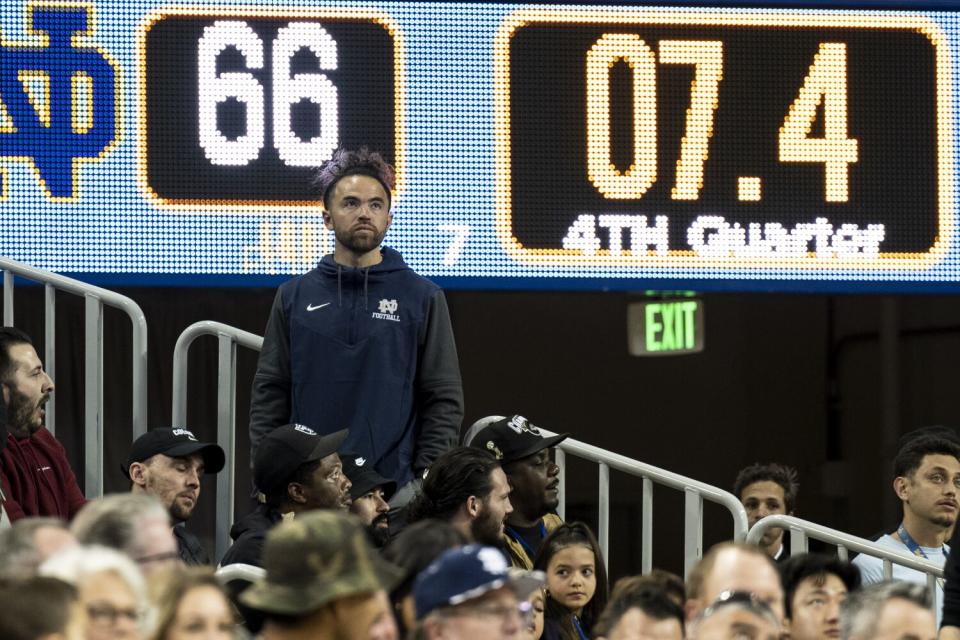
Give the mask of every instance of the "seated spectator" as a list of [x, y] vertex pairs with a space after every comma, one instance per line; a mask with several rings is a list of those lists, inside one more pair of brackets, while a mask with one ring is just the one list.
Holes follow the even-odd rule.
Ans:
[[[945, 543], [957, 520], [960, 479], [960, 445], [954, 439], [933, 435], [921, 435], [908, 440], [895, 457], [893, 488], [903, 507], [903, 519], [897, 530], [878, 539], [876, 543], [895, 551], [923, 558], [943, 567], [950, 550]], [[862, 553], [854, 559], [853, 564], [858, 567], [864, 584], [871, 584], [884, 581], [883, 560]], [[925, 585], [927, 574], [897, 565], [893, 565], [893, 578]], [[938, 582], [935, 593], [938, 624], [943, 605], [943, 588]]]
[[523, 640], [540, 640], [545, 627], [545, 604], [546, 596], [544, 587], [539, 589], [535, 589], [527, 599], [530, 606], [530, 617], [526, 627], [518, 636]]
[[156, 620], [150, 640], [189, 640], [196, 637], [205, 640], [234, 640], [237, 623], [235, 614], [224, 590], [214, 575], [212, 568], [202, 567], [172, 566], [152, 576], [149, 584], [150, 600], [156, 612]]
[[26, 578], [35, 574], [38, 567], [48, 558], [64, 548], [75, 546], [77, 542], [64, 521], [55, 518], [37, 517], [18, 520], [13, 526], [0, 532], [0, 577], [11, 579]]
[[422, 635], [427, 640], [493, 640], [517, 636], [527, 625], [531, 608], [526, 599], [531, 592], [543, 586], [543, 573], [512, 569], [501, 551], [490, 546], [470, 545], [446, 551], [417, 577], [414, 588], [417, 617], [420, 622]]
[[[0, 455], [7, 446], [8, 433], [6, 404], [0, 395]], [[2, 476], [0, 476], [0, 531], [7, 529], [11, 526], [11, 522], [5, 506], [6, 496], [3, 490]], [[0, 473], [2, 473], [2, 456], [0, 456]]]
[[693, 568], [687, 578], [686, 622], [688, 633], [695, 635], [697, 621], [704, 609], [714, 602], [726, 591], [752, 593], [773, 612], [779, 627], [784, 618], [784, 597], [778, 570], [771, 557], [757, 546], [727, 542], [713, 546]]
[[617, 581], [611, 592], [611, 599], [617, 598], [620, 592], [634, 591], [646, 588], [650, 588], [661, 591], [675, 603], [683, 609], [686, 603], [686, 588], [682, 579], [674, 573], [660, 569], [652, 569], [649, 574], [624, 577]]
[[465, 545], [467, 541], [464, 536], [449, 523], [437, 520], [427, 519], [408, 526], [389, 542], [383, 551], [384, 559], [401, 569], [403, 576], [390, 593], [401, 637], [405, 637], [408, 630], [413, 629], [416, 623], [416, 612], [412, 593], [414, 580], [424, 570], [437, 558], [449, 549]]
[[[761, 464], [756, 463], [741, 470], [735, 479], [733, 493], [739, 498], [747, 513], [749, 526], [752, 528], [757, 521], [769, 515], [779, 514], [794, 515], [799, 487], [797, 471], [791, 467], [776, 463]], [[787, 559], [789, 554], [784, 543], [784, 530], [780, 528], [770, 528], [765, 531], [760, 545], [766, 553], [778, 563]]]
[[39, 574], [60, 579], [73, 585], [78, 591], [80, 604], [86, 612], [85, 640], [138, 640], [143, 637], [146, 623], [144, 616], [147, 604], [143, 579], [136, 565], [125, 555], [115, 550], [103, 547], [73, 547], [54, 555], [40, 567]]
[[534, 561], [535, 569], [545, 572], [546, 580], [545, 624], [543, 638], [547, 640], [566, 638], [589, 637], [595, 622], [607, 604], [608, 588], [606, 569], [597, 540], [588, 526], [583, 523], [563, 523], [546, 537]]
[[506, 547], [512, 564], [518, 568], [532, 569], [534, 558], [544, 537], [563, 522], [555, 513], [559, 503], [559, 468], [551, 459], [552, 448], [568, 437], [568, 433], [545, 438], [536, 426], [519, 414], [490, 422], [476, 432], [465, 444], [492, 453], [499, 461], [511, 487], [510, 500], [513, 510], [507, 517], [505, 532]]
[[684, 640], [683, 608], [664, 591], [648, 583], [634, 579], [640, 576], [621, 579], [615, 586], [608, 604], [598, 618], [593, 630], [594, 636], [598, 640], [630, 640], [638, 638], [655, 638], [659, 640]]
[[409, 505], [408, 521], [412, 523], [427, 518], [443, 520], [454, 526], [468, 541], [494, 546], [502, 544], [505, 519], [512, 511], [509, 495], [510, 489], [507, 479], [499, 463], [492, 454], [469, 447], [457, 447], [441, 455], [429, 469], [420, 492]]
[[86, 502], [69, 464], [64, 448], [43, 425], [44, 407], [54, 389], [53, 380], [47, 375], [28, 335], [14, 327], [1, 327], [0, 332], [0, 381], [7, 418], [6, 446], [0, 454], [0, 469], [5, 511], [11, 521], [30, 516], [49, 516], [70, 520]]
[[692, 627], [693, 631], [688, 637], [689, 640], [731, 640], [737, 639], [766, 640], [780, 640], [782, 636], [781, 622], [768, 604], [757, 598], [754, 594], [743, 591], [724, 591], [710, 604], [699, 612]]
[[172, 532], [168, 512], [156, 498], [148, 495], [126, 494], [112, 494], [92, 501], [80, 511], [71, 526], [71, 530], [81, 545], [99, 545], [120, 551], [136, 562], [144, 573], [149, 573], [172, 563], [179, 562], [176, 540]]
[[131, 493], [155, 496], [168, 511], [181, 560], [188, 565], [201, 565], [210, 564], [209, 556], [198, 538], [187, 530], [185, 524], [191, 517], [200, 497], [200, 479], [205, 474], [217, 474], [225, 465], [225, 454], [218, 445], [198, 442], [195, 436], [187, 429], [158, 428], [147, 432], [133, 443], [123, 470], [125, 475], [131, 480]]
[[383, 547], [389, 539], [391, 534], [388, 515], [390, 508], [388, 503], [396, 489], [396, 482], [383, 477], [362, 456], [352, 455], [344, 455], [344, 472], [352, 484], [350, 491], [352, 501], [350, 512], [359, 517], [365, 526], [375, 546]]
[[860, 574], [856, 567], [847, 562], [831, 556], [807, 553], [792, 557], [780, 565], [783, 588], [785, 596], [786, 626], [792, 640], [818, 640], [825, 637], [838, 637], [840, 630], [839, 607], [848, 594], [860, 587]]
[[396, 640], [398, 635], [386, 593], [400, 576], [399, 570], [380, 559], [367, 540], [364, 530], [354, 518], [340, 512], [325, 510], [299, 515], [296, 519], [277, 526], [267, 535], [262, 557], [267, 576], [240, 595], [241, 604], [266, 614], [262, 636], [263, 640], [280, 640], [308, 638], [319, 640], [347, 638], [361, 640]]
[[934, 615], [931, 609], [932, 602], [927, 588], [913, 583], [900, 581], [881, 583], [865, 587], [850, 594], [841, 605], [841, 640], [936, 640], [937, 632]]
[[0, 602], [4, 603], [0, 611], [0, 638], [7, 640], [84, 640], [86, 616], [79, 604], [77, 590], [71, 585], [56, 578], [33, 576], [0, 584]]
[[268, 531], [283, 520], [292, 519], [308, 511], [320, 509], [348, 509], [351, 503], [349, 493], [351, 483], [344, 473], [337, 451], [347, 436], [346, 429], [323, 437], [307, 426], [290, 424], [279, 427], [268, 434], [257, 449], [253, 471], [254, 483], [264, 495], [264, 503], [232, 526], [230, 534], [234, 541], [220, 562], [221, 566], [238, 563], [260, 566], [262, 550]]

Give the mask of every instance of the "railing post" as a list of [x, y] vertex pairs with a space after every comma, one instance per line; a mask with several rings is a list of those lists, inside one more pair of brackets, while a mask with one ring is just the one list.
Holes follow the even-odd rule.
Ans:
[[565, 453], [560, 447], [554, 449], [555, 455], [555, 463], [559, 466], [558, 483], [558, 506], [557, 511], [558, 515], [562, 520], [566, 520], [565, 509], [566, 500], [565, 481], [566, 474]]
[[103, 429], [102, 420], [103, 378], [103, 305], [99, 298], [92, 294], [86, 294], [85, 299], [85, 401], [84, 405], [85, 423], [85, 493], [88, 498], [100, 497], [103, 493]]
[[685, 492], [684, 541], [684, 578], [686, 579], [696, 562], [702, 557], [703, 509], [703, 500], [701, 495], [697, 490], [688, 488]]
[[4, 270], [3, 275], [3, 325], [9, 327], [13, 326], [14, 322], [14, 275], [12, 271], [8, 270]]
[[232, 337], [221, 333], [218, 337], [217, 437], [219, 446], [223, 449], [226, 455], [226, 467], [217, 476], [217, 498], [215, 552], [217, 558], [223, 557], [230, 545], [229, 531], [234, 518], [235, 444], [235, 411], [236, 361], [237, 347]]
[[133, 440], [145, 434], [148, 428], [148, 354], [146, 318], [140, 311], [138, 318], [130, 317], [133, 323], [132, 342], [132, 399], [133, 409], [132, 422]]
[[806, 532], [804, 530], [797, 527], [791, 527], [790, 530], [791, 543], [790, 548], [790, 552], [791, 556], [797, 556], [808, 552], [808, 540]]
[[641, 548], [641, 574], [646, 575], [652, 571], [653, 529], [653, 483], [648, 477], [644, 476], [642, 480], [642, 488], [643, 492], [642, 499]]
[[[56, 381], [55, 337], [56, 315], [56, 288], [50, 284], [45, 284], [44, 289], [45, 301], [44, 324], [44, 368], [51, 379]], [[45, 406], [45, 426], [50, 433], [55, 435], [55, 407], [56, 403], [55, 399]]]
[[599, 467], [598, 526], [598, 540], [600, 548], [605, 564], [609, 567], [609, 530], [610, 508], [610, 472], [608, 464], [600, 462]]

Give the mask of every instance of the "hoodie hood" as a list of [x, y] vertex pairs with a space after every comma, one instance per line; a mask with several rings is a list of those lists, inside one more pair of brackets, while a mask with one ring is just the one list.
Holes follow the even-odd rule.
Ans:
[[334, 260], [334, 254], [324, 255], [318, 266], [318, 271], [321, 277], [335, 278], [337, 283], [337, 300], [338, 306], [342, 307], [344, 303], [344, 286], [362, 288], [363, 306], [364, 311], [369, 308], [369, 289], [371, 282], [375, 283], [383, 281], [387, 277], [392, 274], [409, 269], [399, 252], [384, 246], [381, 250], [382, 261], [369, 267], [353, 267], [341, 265]]

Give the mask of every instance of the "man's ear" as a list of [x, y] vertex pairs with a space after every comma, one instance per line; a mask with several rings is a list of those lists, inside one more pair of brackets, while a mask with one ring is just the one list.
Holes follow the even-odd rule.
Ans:
[[135, 485], [144, 488], [147, 482], [146, 478], [147, 474], [147, 465], [141, 462], [132, 462], [129, 468], [128, 472], [131, 482]]
[[701, 601], [697, 598], [688, 598], [684, 604], [685, 624], [689, 630], [690, 624], [694, 621], [699, 614], [702, 608]]
[[293, 502], [299, 504], [303, 504], [307, 501], [303, 485], [296, 482], [292, 482], [287, 485], [287, 490], [288, 498]]
[[8, 383], [4, 382], [0, 383], [0, 387], [2, 387], [3, 404], [8, 407], [10, 400], [10, 392]]
[[471, 495], [467, 500], [466, 505], [467, 513], [471, 518], [475, 518], [479, 515], [481, 508], [481, 501], [475, 496]]
[[322, 217], [324, 225], [327, 230], [333, 230], [333, 227], [330, 213], [329, 213], [324, 206], [322, 210]]
[[900, 500], [906, 500], [909, 496], [908, 487], [909, 483], [908, 479], [902, 476], [897, 476], [893, 482], [893, 489]]

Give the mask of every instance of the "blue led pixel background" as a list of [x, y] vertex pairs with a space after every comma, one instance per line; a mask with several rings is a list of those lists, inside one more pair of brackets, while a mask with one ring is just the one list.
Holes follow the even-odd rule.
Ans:
[[[379, 147], [397, 164], [399, 185], [386, 244], [399, 250], [415, 270], [453, 288], [766, 290], [831, 292], [960, 290], [956, 172], [960, 13], [879, 9], [576, 6], [473, 3], [267, 1], [183, 3], [113, 0], [62, 3], [0, 0], [0, 255], [101, 284], [269, 286], [312, 267], [333, 245], [307, 187], [312, 169], [334, 145]], [[588, 172], [587, 99], [582, 85], [588, 45], [610, 33], [644, 34], [656, 65], [658, 173], [647, 195], [605, 201]], [[786, 163], [777, 159], [777, 130], [823, 51], [815, 36], [845, 43], [848, 84], [819, 88], [823, 101], [848, 94], [843, 137], [857, 140], [858, 161], [847, 164], [851, 196], [842, 203], [824, 201], [825, 160]], [[696, 68], [694, 63], [666, 65], [661, 42], [678, 38], [724, 42], [725, 60], [700, 190], [693, 201], [670, 199]], [[610, 71], [611, 172], [628, 174], [638, 143], [631, 118], [638, 63], [619, 61]], [[747, 115], [750, 77], [742, 63], [776, 39], [780, 27], [790, 52], [769, 52], [768, 85], [757, 81], [770, 123], [757, 141], [723, 123], [761, 120]], [[827, 108], [821, 103], [810, 121], [809, 140], [824, 137]], [[879, 51], [905, 54], [885, 80]], [[668, 216], [668, 241], [655, 230], [657, 216]], [[780, 59], [794, 61], [792, 73], [776, 67]], [[888, 133], [907, 120], [901, 141]], [[762, 181], [766, 201], [749, 189]]]

